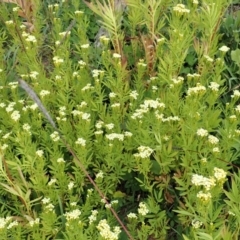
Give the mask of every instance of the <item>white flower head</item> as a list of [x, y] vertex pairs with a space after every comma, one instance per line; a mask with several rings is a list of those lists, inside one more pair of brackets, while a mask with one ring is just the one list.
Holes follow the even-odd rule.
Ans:
[[82, 138], [78, 138], [76, 142], [75, 143], [84, 147], [86, 146], [86, 140]]
[[120, 107], [120, 103], [114, 103], [110, 106], [113, 108], [119, 108]]
[[13, 25], [14, 21], [13, 23], [13, 20], [12, 20], [5, 21], [5, 24], [8, 25]]
[[96, 228], [98, 229], [100, 234], [102, 238], [108, 240], [106, 239], [111, 240], [109, 239], [113, 240], [117, 240], [119, 239], [118, 236], [121, 232], [119, 227], [114, 227], [113, 232], [111, 229], [106, 220], [107, 219], [104, 219], [100, 221]]
[[85, 62], [82, 60], [80, 60], [79, 62], [78, 60], [78, 64], [83, 67], [84, 66], [86, 66], [86, 62]]
[[111, 98], [114, 98], [118, 95], [116, 93], [112, 92], [109, 94], [110, 99]]
[[192, 219], [192, 224], [193, 228], [197, 229], [201, 227], [203, 224], [203, 223], [199, 221], [194, 219], [193, 221]]
[[36, 37], [32, 35], [29, 35], [24, 39], [28, 42], [36, 43], [37, 41]]
[[215, 167], [214, 168], [214, 176], [216, 179], [216, 180], [221, 182], [226, 180], [227, 172], [226, 172], [222, 169]]
[[98, 211], [96, 210], [92, 210], [91, 212], [93, 213], [88, 217], [89, 221], [90, 226], [95, 220], [96, 222]]
[[230, 50], [230, 48], [226, 46], [223, 46], [218, 49], [222, 52], [226, 52]]
[[59, 65], [64, 62], [64, 60], [58, 56], [54, 56], [53, 59], [54, 64], [58, 66]]
[[141, 202], [140, 202], [138, 210], [138, 213], [143, 216], [148, 215], [146, 214], [150, 211], [149, 210], [146, 205], [145, 203]]
[[118, 139], [119, 141], [123, 141], [124, 139], [124, 135], [123, 134], [111, 133], [112, 134], [107, 134], [106, 137], [108, 140], [113, 141], [114, 139]]
[[112, 123], [108, 124], [106, 124], [105, 127], [109, 130], [113, 129], [114, 128], [114, 124]]
[[218, 83], [214, 82], [210, 82], [209, 88], [213, 91], [216, 92], [220, 91], [219, 90], [220, 85]]
[[174, 8], [173, 6], [173, 11], [174, 11], [180, 14], [190, 13], [190, 10], [186, 8], [187, 7], [183, 4], [177, 4]]
[[103, 127], [104, 123], [103, 121], [99, 120], [95, 125], [95, 126], [97, 129], [101, 129]]
[[100, 171], [96, 174], [96, 179], [101, 178], [102, 179], [104, 174], [102, 173], [104, 172]]
[[209, 136], [208, 135], [208, 131], [202, 128], [201, 128], [197, 130], [197, 135], [201, 137]]
[[14, 121], [18, 121], [20, 119], [20, 115], [19, 111], [16, 110], [12, 112], [11, 117]]
[[219, 153], [220, 151], [218, 147], [216, 147], [212, 149], [213, 153]]
[[62, 158], [58, 158], [57, 161], [59, 163], [65, 163], [65, 160]]
[[212, 177], [208, 178], [201, 175], [195, 174], [193, 174], [192, 177], [191, 181], [193, 185], [198, 186], [202, 186], [204, 187], [206, 191], [208, 191], [216, 185], [216, 180]]
[[53, 139], [52, 140], [56, 142], [57, 141], [60, 139], [59, 133], [56, 131], [55, 131], [49, 136]]
[[235, 107], [235, 111], [238, 113], [240, 113], [240, 104]]
[[193, 0], [193, 4], [198, 5], [199, 4], [198, 0]]
[[64, 214], [67, 220], [68, 221], [76, 219], [78, 219], [81, 214], [81, 211], [78, 209], [76, 209], [70, 212], [67, 212]]
[[90, 121], [90, 117], [92, 116], [88, 113], [83, 113], [81, 117], [83, 120]]
[[187, 91], [187, 96], [198, 95], [198, 94], [202, 94], [206, 92], [206, 87], [201, 85], [200, 82], [199, 84], [198, 82], [196, 87], [189, 88]]
[[210, 192], [203, 193], [205, 192], [202, 191], [198, 192], [197, 197], [198, 198], [202, 200], [204, 202], [208, 202], [212, 197], [212, 196]]
[[41, 90], [39, 94], [41, 97], [44, 97], [50, 94], [50, 91], [46, 90]]
[[240, 91], [238, 90], [234, 90], [233, 93], [234, 94], [230, 96], [233, 98], [239, 98], [240, 96]]
[[101, 130], [97, 130], [99, 131], [95, 131], [94, 134], [97, 135], [102, 135], [103, 133], [103, 131]]
[[57, 182], [57, 179], [53, 178], [48, 182], [49, 187], [50, 186]]
[[37, 218], [34, 220], [29, 221], [29, 224], [32, 228], [34, 225], [38, 225], [40, 223], [40, 219], [38, 218]]
[[40, 74], [36, 71], [31, 71], [29, 75], [31, 78], [36, 79], [38, 78], [36, 77]]
[[207, 55], [204, 55], [204, 57], [207, 61], [208, 62], [212, 63], [214, 60], [215, 59], [213, 59]]
[[218, 143], [219, 141], [220, 140], [216, 137], [212, 135], [208, 135], [208, 141], [212, 144], [214, 145]]
[[18, 226], [19, 222], [18, 224], [18, 220], [17, 222], [16, 220], [12, 222], [8, 225], [7, 229], [10, 229], [14, 227], [14, 226]]
[[81, 45], [82, 50], [83, 49], [85, 49], [89, 48], [89, 44], [85, 44]]
[[41, 200], [43, 204], [47, 204], [50, 203], [50, 198], [44, 198]]
[[73, 13], [75, 13], [75, 15], [83, 15], [85, 13], [83, 11], [77, 10]]
[[136, 100], [139, 94], [138, 94], [136, 90], [135, 90], [131, 92], [130, 92], [129, 96], [134, 99]]
[[117, 53], [113, 53], [113, 58], [117, 58], [117, 59], [121, 58], [121, 55]]
[[72, 189], [74, 186], [74, 182], [71, 181], [68, 185], [68, 190], [72, 190]]
[[150, 157], [150, 155], [154, 152], [152, 151], [154, 150], [149, 147], [145, 146], [142, 146], [138, 147], [138, 149], [139, 153], [134, 154], [135, 157], [144, 159]]
[[132, 137], [133, 134], [131, 132], [125, 131], [124, 134], [126, 137]]
[[126, 216], [130, 219], [137, 219], [137, 215], [134, 213], [130, 213]]
[[27, 131], [28, 132], [30, 132], [31, 127], [28, 123], [24, 123], [26, 124], [23, 124], [23, 129]]
[[37, 150], [36, 153], [37, 156], [42, 157], [44, 153], [44, 151], [42, 150]]
[[88, 90], [92, 90], [94, 88], [89, 82], [86, 86], [81, 89], [82, 92], [83, 90], [83, 92]]

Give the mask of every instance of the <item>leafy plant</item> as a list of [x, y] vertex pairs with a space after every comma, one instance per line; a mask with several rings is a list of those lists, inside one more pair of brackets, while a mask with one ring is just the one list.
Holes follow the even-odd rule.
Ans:
[[[2, 1], [0, 10], [2, 30], [0, 35], [1, 55], [0, 69], [1, 79], [0, 93], [1, 97], [0, 110], [1, 127], [0, 134], [0, 186], [1, 200], [0, 239], [71, 239], [149, 239], [237, 239], [239, 235], [239, 218], [237, 213], [239, 144], [239, 103], [240, 92], [228, 84], [239, 74], [238, 47], [235, 39], [228, 40], [222, 35], [222, 31], [227, 32], [233, 22], [224, 20], [230, 2], [221, 0], [214, 3], [209, 0], [202, 2], [195, 1], [179, 3], [175, 1], [140, 0], [118, 1], [103, 0], [88, 2], [71, 1], [47, 2], [41, 3]], [[232, 61], [234, 65], [233, 77], [229, 75], [233, 68]]]

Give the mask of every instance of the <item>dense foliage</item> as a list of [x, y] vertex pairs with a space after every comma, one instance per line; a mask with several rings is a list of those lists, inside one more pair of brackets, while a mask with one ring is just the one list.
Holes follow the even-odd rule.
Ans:
[[240, 50], [239, 43], [240, 17], [239, 4], [225, 0], [212, 1], [134, 0], [119, 1], [103, 0], [87, 2], [78, 0], [52, 1], [12, 1], [0, 2], [1, 29], [0, 34], [0, 97], [0, 173], [0, 239], [64, 239], [119, 240], [134, 239], [138, 240], [191, 239], [219, 239], [230, 240], [239, 238], [240, 222], [239, 196], [240, 192], [239, 159], [240, 151], [239, 104]]

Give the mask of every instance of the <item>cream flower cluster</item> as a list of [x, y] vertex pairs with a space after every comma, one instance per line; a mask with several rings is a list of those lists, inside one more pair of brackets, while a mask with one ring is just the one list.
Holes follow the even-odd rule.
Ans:
[[59, 121], [65, 121], [68, 119], [64, 116], [66, 116], [66, 108], [67, 107], [63, 106], [59, 108], [59, 117], [56, 117], [56, 120]]
[[102, 70], [94, 69], [93, 71], [92, 69], [92, 74], [93, 78], [97, 78], [100, 74], [101, 77], [104, 73], [104, 71]]
[[205, 190], [206, 191], [199, 191], [197, 195], [197, 198], [206, 203], [212, 198], [212, 196], [210, 192], [209, 192], [212, 188], [216, 186], [216, 183], [219, 183], [222, 187], [222, 185], [226, 180], [227, 172], [226, 172], [222, 169], [215, 167], [213, 170], [213, 176], [212, 176], [208, 178], [201, 175], [195, 174], [192, 175], [192, 179], [191, 180], [192, 184], [196, 186], [203, 186]]
[[20, 115], [19, 111], [16, 110], [12, 112], [11, 117], [15, 122], [19, 120], [20, 119]]
[[[215, 145], [219, 143], [219, 139], [218, 138], [214, 136], [209, 134], [208, 131], [202, 128], [198, 129], [196, 134], [201, 137], [205, 137], [208, 136], [208, 141], [210, 144]], [[214, 149], [213, 147], [213, 152], [219, 152], [219, 148], [215, 147]]]
[[150, 112], [148, 111], [151, 109], [163, 109], [165, 108], [165, 104], [159, 101], [161, 99], [158, 99], [154, 100], [145, 100], [143, 104], [141, 104], [139, 109], [136, 109], [132, 116], [130, 117], [133, 119], [141, 119], [143, 117], [144, 113]]
[[29, 224], [32, 228], [34, 225], [38, 225], [40, 223], [40, 219], [38, 218], [37, 218], [34, 220], [29, 221]]
[[176, 85], [182, 84], [184, 80], [184, 78], [180, 76], [178, 76], [176, 80], [176, 78], [172, 78], [173, 84]]
[[78, 219], [81, 214], [81, 211], [79, 209], [75, 209], [69, 212], [67, 212], [63, 215], [66, 217], [67, 221]]
[[76, 142], [74, 142], [78, 145], [80, 145], [84, 147], [86, 146], [86, 140], [82, 138], [78, 138]]
[[215, 60], [207, 55], [204, 55], [204, 57], [208, 63], [209, 62], [211, 63]]
[[202, 222], [195, 219], [193, 221], [192, 219], [192, 224], [193, 228], [197, 229], [201, 227], [203, 224]]
[[44, 153], [44, 151], [42, 150], [38, 150], [37, 149], [36, 154], [38, 157], [42, 157]]
[[134, 213], [130, 213], [126, 216], [130, 219], [137, 219], [137, 215]]
[[206, 87], [203, 86], [199, 83], [198, 82], [196, 87], [189, 88], [187, 91], [187, 96], [197, 95], [202, 94], [206, 92]]
[[208, 136], [208, 131], [202, 128], [201, 128], [197, 130], [197, 135], [203, 137]]
[[211, 144], [215, 145], [213, 144], [218, 144], [219, 140], [218, 138], [212, 135], [210, 135], [208, 136], [208, 140]]
[[18, 82], [11, 82], [7, 85], [9, 85], [11, 89], [16, 89], [18, 85]]
[[149, 210], [146, 205], [145, 203], [141, 202], [140, 202], [138, 210], [138, 213], [143, 216], [148, 215], [146, 214], [150, 211]]
[[193, 185], [198, 186], [202, 186], [204, 187], [206, 191], [208, 191], [215, 186], [216, 186], [216, 180], [212, 177], [208, 178], [201, 175], [195, 174], [193, 174], [191, 181]]
[[59, 66], [62, 62], [63, 64], [64, 60], [58, 56], [54, 56], [53, 59], [54, 64], [57, 66]]
[[214, 92], [218, 92], [219, 90], [220, 85], [218, 83], [214, 82], [210, 82], [209, 88]]
[[0, 230], [5, 228], [7, 225], [7, 229], [9, 229], [13, 227], [14, 226], [18, 225], [18, 222], [14, 221], [12, 223], [8, 223], [12, 220], [12, 217], [8, 217], [4, 218], [0, 218]]
[[187, 75], [188, 79], [196, 79], [200, 77], [200, 74], [196, 73], [193, 74], [189, 73]]
[[211, 193], [209, 192], [203, 193], [205, 192], [201, 191], [197, 193], [197, 198], [201, 199], [203, 202], [208, 202], [212, 197]]
[[36, 71], [32, 71], [28, 74], [21, 74], [20, 76], [25, 79], [29, 77], [33, 79], [37, 79], [37, 77], [39, 74], [40, 73]]
[[50, 95], [50, 91], [46, 90], [41, 90], [39, 94], [41, 97], [46, 97], [44, 96]]
[[164, 114], [159, 114], [159, 113], [158, 109], [156, 112], [155, 110], [155, 115], [157, 119], [162, 121], [163, 122], [175, 122], [180, 121], [180, 118], [177, 116], [172, 116], [165, 118], [164, 119]]
[[226, 52], [230, 50], [230, 48], [226, 46], [223, 46], [219, 48], [220, 51], [225, 52]]
[[115, 140], [113, 139], [118, 139], [119, 141], [123, 141], [124, 140], [124, 136], [125, 135], [116, 133], [112, 133], [110, 134], [106, 134], [106, 138], [111, 141]]
[[90, 226], [95, 220], [96, 222], [98, 211], [96, 210], [92, 210], [91, 212], [93, 213], [88, 217], [89, 221]]
[[226, 172], [222, 169], [215, 167], [214, 168], [214, 176], [218, 182], [224, 182], [226, 180], [227, 172]]
[[54, 205], [50, 202], [50, 198], [44, 198], [41, 200], [43, 204], [46, 211], [49, 212], [53, 212], [54, 210]]
[[97, 230], [98, 228], [100, 234], [103, 239], [108, 240], [118, 240], [118, 237], [121, 232], [119, 227], [114, 227], [112, 232], [110, 226], [108, 224], [106, 219], [101, 220], [98, 224], [97, 227]]
[[25, 40], [27, 42], [36, 43], [37, 41], [36, 37], [35, 36], [28, 33], [24, 31], [23, 30], [22, 36]]
[[96, 179], [101, 178], [101, 180], [104, 176], [104, 175], [103, 171], [100, 170], [96, 175]]
[[132, 90], [134, 91], [130, 92], [129, 96], [131, 97], [129, 98], [132, 98], [136, 100], [139, 94], [138, 94], [136, 90]]
[[240, 91], [238, 90], [234, 90], [233, 93], [233, 95], [231, 95], [231, 98], [239, 98], [240, 96]]
[[138, 150], [139, 152], [133, 155], [135, 156], [135, 157], [144, 159], [147, 158], [152, 154], [153, 151], [154, 150], [149, 147], [145, 146], [140, 146], [139, 148], [138, 146]]
[[[11, 112], [15, 109], [13, 107], [17, 104], [14, 102], [10, 102], [6, 108], [5, 108], [7, 112]], [[5, 103], [4, 105], [2, 104], [3, 107], [7, 106], [6, 105]]]
[[86, 86], [81, 89], [81, 91], [85, 92], [85, 91], [94, 89], [94, 88], [89, 82]]
[[177, 4], [174, 8], [173, 6], [173, 11], [174, 11], [181, 14], [190, 13], [190, 10], [186, 8], [187, 7], [183, 4]]
[[55, 131], [49, 136], [53, 139], [52, 140], [56, 142], [57, 141], [60, 139], [59, 133], [56, 131]]

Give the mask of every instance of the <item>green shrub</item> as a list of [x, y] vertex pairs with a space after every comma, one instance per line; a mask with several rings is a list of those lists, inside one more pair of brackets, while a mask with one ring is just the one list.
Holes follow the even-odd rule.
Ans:
[[[94, 1], [87, 3], [75, 0], [56, 3], [47, 1], [43, 3], [37, 1], [31, 6], [25, 5], [21, 12], [9, 3], [1, 3], [1, 62], [0, 145], [1, 149], [0, 220], [0, 239], [140, 239], [238, 239], [240, 219], [239, 201], [240, 183], [238, 168], [239, 154], [239, 139], [240, 91], [231, 88], [226, 97], [228, 79], [222, 74], [226, 68], [225, 56], [229, 49], [223, 42], [219, 31], [229, 2], [225, 0], [187, 1], [185, 5], [176, 1], [164, 0], [128, 0], [125, 6], [114, 8], [113, 1]], [[40, 104], [35, 93], [40, 97]]]

